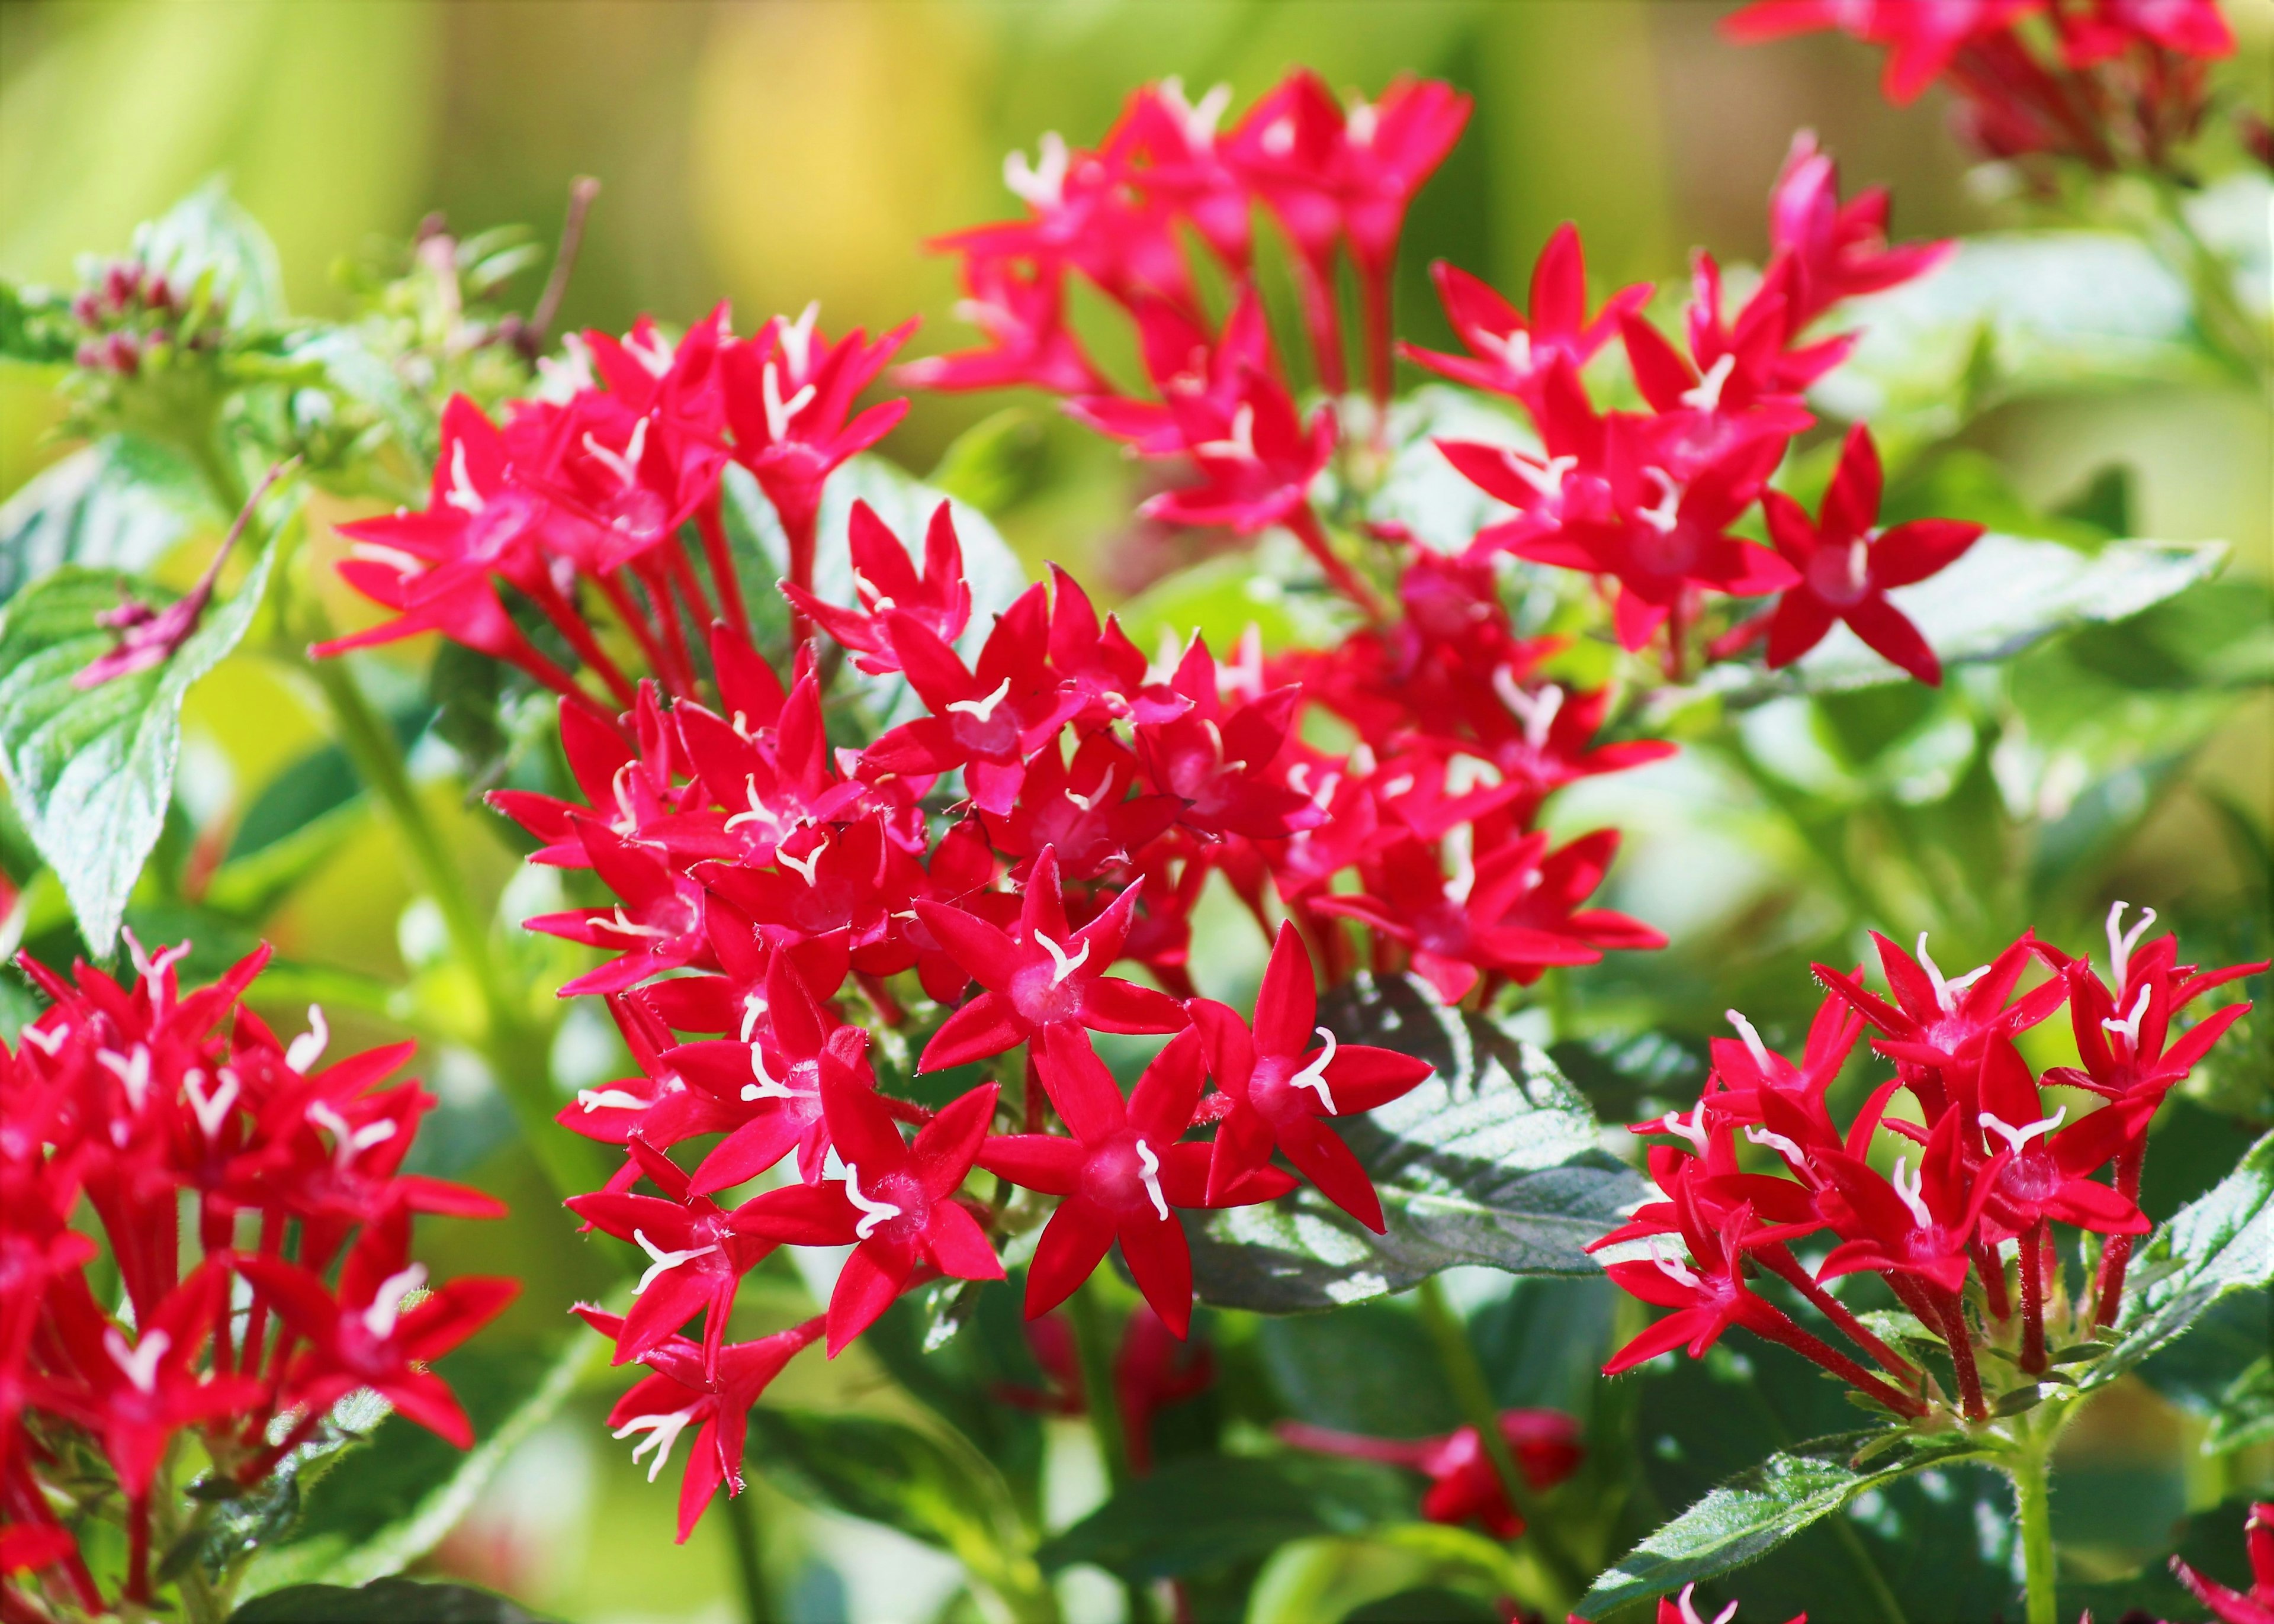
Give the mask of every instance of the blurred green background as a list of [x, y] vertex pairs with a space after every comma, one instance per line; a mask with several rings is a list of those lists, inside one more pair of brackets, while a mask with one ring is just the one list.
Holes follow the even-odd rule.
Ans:
[[[773, 4], [193, 0], [83, 4], [10, 0], [0, 5], [0, 274], [66, 282], [75, 253], [123, 247], [132, 228], [216, 171], [275, 236], [296, 309], [343, 310], [335, 265], [374, 238], [404, 239], [431, 210], [461, 233], [509, 221], [555, 230], [572, 175], [605, 184], [565, 309], [569, 324], [624, 328], [639, 311], [683, 323], [727, 297], [742, 328], [818, 297], [829, 327], [924, 316], [918, 352], [965, 345], [950, 262], [920, 252], [926, 237], [1011, 210], [1000, 160], [1051, 129], [1092, 142], [1137, 82], [1175, 72], [1195, 88], [1228, 79], [1241, 106], [1296, 63], [1370, 92], [1400, 71], [1447, 78], [1478, 97], [1468, 137], [1413, 212], [1398, 297], [1406, 336], [1442, 342], [1423, 272], [1440, 255], [1517, 288], [1549, 230], [1576, 219], [1599, 282], [1680, 281], [1692, 244], [1738, 262], [1761, 256], [1765, 194], [1795, 128], [1818, 129], [1851, 184], [1892, 182], [1902, 236], [1962, 234], [2018, 218], [1970, 177], [1934, 97], [1907, 111], [1880, 101], [1873, 55], [1836, 37], [1741, 51], [1715, 39], [1716, 0], [820, 0]], [[681, 1554], [669, 1545], [677, 1462], [654, 1488], [599, 1427], [599, 1389], [525, 1444], [441, 1554], [443, 1566], [592, 1624], [731, 1617], [725, 1542], [714, 1518]], [[2033, 506], [2056, 508], [2112, 463], [2130, 470], [2134, 534], [2234, 543], [2234, 575], [2263, 582], [2274, 555], [2274, 418], [2247, 391], [2135, 387], [2006, 404], [1966, 431]], [[1740, 800], [1674, 773], [1604, 781], [1557, 818], [1635, 831], [1612, 900], [1672, 931], [1675, 948], [1649, 973], [1698, 979], [1731, 931], [1779, 934], [1775, 918], [1743, 922], [1799, 861]], [[2263, 941], [2264, 883], [2221, 837], [2218, 803], [2274, 807], [2274, 709], [2260, 688], [2192, 748], [2187, 787], [2129, 833], [2072, 910], [2088, 919], [2105, 892], [2248, 915]], [[437, 1232], [442, 1266], [528, 1274], [522, 1335], [612, 1278], [581, 1249], [506, 1129], [475, 1133], [482, 1083], [428, 1056], [429, 1082], [465, 1106], [444, 1165], [516, 1200], [509, 1226]], [[246, 806], [277, 770], [321, 741], [315, 717], [269, 666], [237, 659], [192, 697], [181, 793], [200, 822]], [[434, 943], [384, 833], [370, 826], [295, 899], [277, 929], [282, 945], [389, 982], [418, 974]], [[778, 1534], [796, 1617], [921, 1617], [953, 1584], [944, 1558], [825, 1515]], [[1111, 454], [1052, 428], [1048, 488], [999, 517], [1029, 565], [1051, 557], [1107, 585], [1124, 579], [1125, 477]], [[0, 375], [0, 494], [57, 454], [46, 379]], [[919, 471], [1000, 398], [923, 398], [886, 451]], [[891, 1389], [862, 1356], [794, 1366], [782, 1396], [860, 1402]], [[504, 887], [513, 858], [448, 785], [429, 786], [486, 885]], [[614, 1041], [597, 1019], [575, 1017], [553, 1056], [564, 1088], [606, 1077]], [[2266, 79], [2274, 0], [2232, 0], [2248, 74]], [[1066, 1507], [1095, 1497], [1077, 1434], [1050, 1492]], [[1235, 983], [1255, 949], [1232, 926], [1201, 952]], [[1772, 966], [1792, 1002], [1806, 992], [1789, 955]], [[397, 663], [409, 687], [424, 650]]]

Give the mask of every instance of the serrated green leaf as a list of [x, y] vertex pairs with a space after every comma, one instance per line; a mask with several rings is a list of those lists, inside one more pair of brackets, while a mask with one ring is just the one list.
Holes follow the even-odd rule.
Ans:
[[111, 647], [113, 638], [94, 616], [117, 605], [124, 590], [147, 587], [116, 571], [65, 567], [16, 597], [0, 614], [0, 769], [27, 833], [64, 887], [84, 939], [98, 952], [109, 952], [138, 875], [162, 828], [179, 748], [181, 704], [188, 688], [230, 652], [243, 637], [265, 589], [275, 553], [265, 547], [235, 597], [209, 607], [199, 629], [162, 665], [82, 690], [72, 686], [73, 676]]
[[1650, 1536], [1600, 1576], [1576, 1609], [1576, 1617], [1593, 1620], [1635, 1601], [1676, 1592], [1686, 1584], [1742, 1568], [1875, 1486], [1924, 1469], [1978, 1457], [1985, 1452], [1977, 1442], [1958, 1433], [1916, 1440], [1860, 1470], [1853, 1462], [1858, 1450], [1885, 1436], [1867, 1432], [1822, 1439], [1776, 1455], [1722, 1485]]
[[282, 345], [282, 358], [288, 363], [314, 365], [332, 390], [368, 410], [381, 423], [414, 465], [423, 468], [433, 460], [439, 441], [439, 417], [422, 395], [407, 384], [387, 360], [371, 349], [362, 334], [351, 327], [323, 326], [292, 335]]
[[0, 605], [27, 586], [68, 563], [141, 574], [196, 529], [220, 523], [201, 476], [179, 454], [166, 445], [133, 434], [113, 434], [90, 444], [56, 462], [26, 483], [0, 508]]
[[1335, 1125], [1373, 1178], [1382, 1200], [1389, 1232], [1377, 1237], [1307, 1187], [1269, 1205], [1184, 1214], [1200, 1294], [1211, 1303], [1269, 1313], [1321, 1310], [1396, 1292], [1455, 1264], [1482, 1264], [1522, 1274], [1593, 1274], [1598, 1267], [1580, 1249], [1621, 1221], [1623, 1207], [1645, 1192], [1638, 1176], [1600, 1147], [1596, 1118], [1545, 1052], [1485, 1019], [1445, 1007], [1416, 979], [1359, 977], [1321, 1000], [1320, 1018], [1342, 1041], [1390, 1048], [1429, 1060], [1437, 1073], [1399, 1101]]
[[2135, 1255], [2114, 1349], [2087, 1372], [2081, 1385], [2089, 1389], [2106, 1384], [2183, 1334], [2215, 1304], [2231, 1292], [2274, 1285], [2274, 1134], [2269, 1134], [2250, 1149], [2227, 1178], [2157, 1229]]
[[2203, 1447], [2207, 1453], [2226, 1454], [2274, 1441], [2274, 1356], [2263, 1356], [2240, 1373], [2221, 1395]]
[[299, 1585], [267, 1593], [245, 1604], [230, 1615], [230, 1624], [538, 1624], [536, 1617], [504, 1597], [462, 1584], [425, 1583], [390, 1577], [354, 1588], [321, 1584]]
[[1251, 1457], [1206, 1455], [1175, 1461], [1135, 1481], [1043, 1547], [1041, 1561], [1050, 1571], [1078, 1562], [1092, 1562], [1136, 1583], [1203, 1572], [1261, 1556], [1291, 1539], [1325, 1534], [1353, 1534], [1412, 1514], [1413, 1489], [1391, 1471], [1355, 1463], [1296, 1455]]
[[280, 263], [273, 243], [258, 222], [230, 197], [224, 181], [215, 177], [157, 218], [135, 229], [132, 252], [147, 265], [161, 271], [184, 295], [204, 276], [212, 276], [212, 296], [235, 327], [281, 322], [287, 314]]

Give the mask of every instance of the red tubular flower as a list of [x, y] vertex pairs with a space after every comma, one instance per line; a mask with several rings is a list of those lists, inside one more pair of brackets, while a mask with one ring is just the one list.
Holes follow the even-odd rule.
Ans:
[[1106, 393], [1109, 387], [1065, 324], [1063, 263], [1040, 259], [1023, 267], [1008, 254], [967, 253], [961, 274], [966, 296], [954, 305], [955, 315], [979, 329], [989, 342], [982, 348], [911, 361], [897, 369], [897, 379], [906, 386], [953, 392], [1027, 385], [1070, 396]]
[[1333, 412], [1322, 404], [1305, 424], [1288, 389], [1261, 369], [1243, 366], [1228, 401], [1220, 402], [1198, 395], [1171, 392], [1167, 402], [1188, 454], [1202, 477], [1201, 485], [1164, 492], [1148, 500], [1141, 510], [1147, 516], [1185, 525], [1228, 527], [1245, 537], [1277, 524], [1300, 525], [1297, 512], [1306, 512], [1310, 483], [1324, 470], [1337, 438]]
[[1983, 1053], [1976, 1120], [1987, 1147], [2008, 1158], [1994, 1181], [1983, 1214], [1982, 1238], [1989, 1245], [2023, 1234], [2045, 1220], [2105, 1235], [2144, 1234], [2152, 1227], [2134, 1200], [2090, 1177], [2110, 1162], [2135, 1127], [2144, 1127], [2144, 1114], [2137, 1107], [2099, 1109], [2063, 1128], [2066, 1109], [2045, 1114], [2037, 1082], [2009, 1039], [1991, 1039]]
[[2222, 1624], [2274, 1624], [2274, 1502], [2254, 1502], [2245, 1525], [2247, 1546], [2254, 1579], [2248, 1595], [2209, 1579], [2175, 1555], [2169, 1560], [2172, 1572]]
[[1584, 252], [1576, 226], [1567, 221], [1555, 230], [1534, 264], [1526, 312], [1519, 312], [1486, 282], [1447, 263], [1436, 262], [1430, 269], [1448, 319], [1470, 353], [1465, 357], [1401, 345], [1405, 357], [1459, 382], [1534, 403], [1558, 361], [1568, 362], [1575, 376], [1615, 333], [1626, 314], [1639, 312], [1653, 292], [1650, 283], [1636, 283], [1611, 296], [1591, 320], [1587, 314]]
[[981, 984], [983, 991], [956, 1011], [931, 1038], [918, 1064], [921, 1071], [942, 1070], [993, 1055], [1052, 1030], [1070, 1027], [1124, 1034], [1178, 1032], [1187, 1025], [1184, 1006], [1164, 993], [1103, 974], [1121, 954], [1141, 887], [1132, 885], [1079, 930], [1068, 923], [1055, 851], [1046, 847], [1035, 860], [1025, 889], [1018, 927], [1008, 933], [971, 912], [922, 898], [914, 905], [918, 917], [946, 951]]
[[1875, 526], [1881, 491], [1879, 460], [1867, 428], [1859, 424], [1849, 432], [1818, 520], [1812, 523], [1799, 504], [1778, 491], [1761, 495], [1773, 541], [1799, 580], [1780, 598], [1767, 621], [1767, 662], [1773, 669], [1789, 664], [1819, 643], [1835, 621], [1844, 620], [1867, 645], [1922, 682], [1939, 686], [1941, 663], [1914, 624], [1885, 596], [1888, 589], [1913, 584], [1939, 572], [1961, 557], [1984, 531], [1981, 524], [1951, 520], [1917, 520], [1881, 530]]
[[1207, 1199], [1210, 1146], [1182, 1142], [1200, 1099], [1203, 1080], [1202, 1045], [1197, 1032], [1182, 1031], [1156, 1056], [1126, 1101], [1083, 1032], [1052, 1026], [1041, 1037], [1036, 1073], [1073, 1138], [1031, 1134], [990, 1137], [978, 1154], [978, 1165], [1022, 1186], [1064, 1198], [1046, 1225], [1028, 1271], [1025, 1308], [1030, 1319], [1056, 1307], [1088, 1278], [1117, 1240], [1142, 1294], [1173, 1335], [1182, 1340], [1189, 1326], [1193, 1288], [1189, 1247], [1171, 1208], [1244, 1204], [1274, 1199], [1291, 1188], [1295, 1181], [1274, 1169], [1261, 1168], [1218, 1202]]
[[1946, 71], [1958, 53], [1970, 42], [2006, 32], [2024, 15], [2044, 9], [2047, 0], [1936, 0], [1931, 4], [1913, 0], [1755, 0], [1721, 23], [1725, 34], [1739, 42], [1754, 43], [1827, 28], [1839, 28], [1889, 50], [1882, 89], [1891, 102], [1907, 104]]
[[1869, 188], [1843, 203], [1839, 199], [1838, 169], [1832, 157], [1819, 150], [1813, 131], [1796, 132], [1772, 192], [1768, 232], [1773, 249], [1789, 262], [1788, 323], [1793, 337], [1830, 306], [1849, 298], [1883, 290], [1924, 276], [1949, 259], [1957, 249], [1954, 240], [1891, 245], [1886, 238], [1891, 195], [1884, 185]]
[[[1235, 708], [1224, 705], [1219, 670], [1204, 641], [1195, 636], [1170, 680], [1167, 695], [1155, 697], [1133, 729], [1137, 753], [1153, 786], [1186, 803], [1178, 821], [1205, 836], [1275, 838], [1314, 827], [1325, 820], [1306, 795], [1273, 771], [1291, 726], [1299, 690], [1291, 685], [1259, 695]], [[1171, 711], [1169, 703], [1184, 702]]]
[[1843, 999], [1882, 1034], [1873, 1048], [1909, 1066], [1968, 1069], [1991, 1036], [2014, 1037], [2059, 1009], [2067, 991], [2059, 980], [2048, 981], [2010, 1007], [2007, 1004], [2038, 943], [2029, 932], [1987, 965], [1957, 976], [1945, 977], [1926, 951], [1926, 933], [1920, 933], [1916, 959], [1883, 936], [1873, 932], [1884, 974], [1898, 1002], [1894, 1006], [1863, 988], [1857, 979], [1819, 963], [1811, 966], [1820, 985]]
[[770, 1169], [794, 1147], [802, 1181], [809, 1186], [820, 1184], [830, 1140], [820, 1083], [825, 1056], [866, 1071], [862, 1032], [840, 1023], [832, 1009], [817, 1002], [786, 952], [772, 955], [764, 985], [763, 1010], [755, 1002], [743, 1019], [740, 1039], [698, 1041], [668, 1049], [661, 1059], [709, 1100], [734, 1126], [696, 1169], [689, 1186], [694, 1194], [706, 1195], [748, 1182]]
[[[630, 1387], [612, 1409], [606, 1421], [617, 1439], [646, 1434], [633, 1450], [633, 1461], [653, 1448], [647, 1481], [656, 1481], [681, 1432], [691, 1425], [697, 1429], [682, 1476], [677, 1524], [677, 1542], [683, 1545], [723, 1481], [731, 1497], [746, 1488], [742, 1468], [749, 1411], [791, 1357], [820, 1336], [825, 1320], [817, 1316], [798, 1326], [755, 1341], [723, 1346], [713, 1365], [707, 1366], [700, 1348], [682, 1336], [673, 1335], [646, 1350], [638, 1360], [655, 1372]], [[603, 1335], [621, 1339], [626, 1320], [581, 1303], [572, 1310]]]
[[[1443, 1523], [1479, 1522], [1497, 1539], [1512, 1540], [1523, 1532], [1526, 1524], [1509, 1502], [1495, 1467], [1474, 1425], [1434, 1438], [1400, 1440], [1353, 1434], [1299, 1422], [1281, 1422], [1275, 1430], [1284, 1442], [1311, 1452], [1401, 1466], [1425, 1474], [1432, 1482], [1420, 1504], [1424, 1518]], [[1500, 1413], [1499, 1429], [1525, 1479], [1535, 1492], [1548, 1490], [1571, 1475], [1584, 1457], [1577, 1423], [1558, 1411], [1511, 1408]]]
[[900, 670], [885, 617], [896, 611], [919, 622], [942, 644], [953, 645], [969, 620], [971, 602], [950, 504], [943, 500], [935, 509], [927, 528], [922, 572], [919, 575], [902, 544], [864, 500], [854, 502], [849, 517], [848, 545], [860, 613], [825, 603], [794, 582], [784, 582], [782, 590], [793, 604], [856, 658], [855, 665], [874, 675]]
[[1826, 1150], [1816, 1154], [1859, 1232], [1848, 1236], [1817, 1270], [1818, 1282], [1859, 1271], [1908, 1274], [1924, 1280], [1946, 1294], [1957, 1292], [1969, 1273], [1969, 1250], [1977, 1239], [1977, 1225], [2014, 1152], [2004, 1148], [1978, 1167], [1969, 1166], [1959, 1113], [1946, 1113], [1926, 1141], [1915, 1175], [1906, 1157], [1899, 1157], [1890, 1176], [1884, 1178], [1856, 1158]]
[[[1677, 1598], [1660, 1598], [1658, 1604], [1655, 1624], [1709, 1624], [1698, 1609], [1693, 1597], [1697, 1585], [1693, 1583], [1685, 1586]], [[1714, 1615], [1710, 1624], [1731, 1624], [1736, 1613], [1736, 1604], [1733, 1602]], [[1788, 1624], [1807, 1624], [1807, 1616], [1804, 1613], [1788, 1620]]]
[[[1114, 1387], [1131, 1468], [1137, 1476], [1148, 1475], [1152, 1466], [1152, 1423], [1160, 1410], [1205, 1392], [1215, 1382], [1216, 1368], [1212, 1348], [1208, 1343], [1183, 1342], [1174, 1336], [1150, 1304], [1141, 1301], [1128, 1316], [1113, 1363]], [[1004, 1384], [992, 1389], [996, 1397], [1023, 1409], [1050, 1414], [1080, 1416], [1088, 1412], [1087, 1396], [1073, 1331], [1065, 1315], [1054, 1312], [1025, 1321], [1026, 1342], [1050, 1385], [1040, 1390]]]
[[[1207, 1186], [1208, 1198], [1217, 1202], [1269, 1161], [1275, 1146], [1340, 1207], [1379, 1234], [1386, 1230], [1380, 1200], [1364, 1168], [1321, 1118], [1362, 1113], [1400, 1097], [1432, 1073], [1427, 1062], [1372, 1046], [1339, 1044], [1317, 1020], [1313, 964], [1291, 923], [1283, 923], [1261, 984], [1252, 1027], [1226, 1004], [1199, 999], [1190, 1006], [1217, 1088], [1231, 1102], [1218, 1126]], [[1313, 1037], [1324, 1039], [1325, 1048], [1314, 1050]]]
[[2153, 46], [2187, 58], [2214, 59], [2232, 56], [2237, 44], [2233, 34], [2217, 0], [2065, 0], [2052, 7], [2052, 20], [2060, 34], [2064, 57], [2068, 66], [2083, 71], [2141, 45]]
[[633, 841], [595, 819], [578, 816], [573, 822], [596, 874], [620, 901], [606, 914], [576, 910], [532, 916], [524, 927], [594, 946], [620, 950], [620, 957], [564, 984], [560, 996], [621, 991], [663, 971], [715, 962], [705, 929], [706, 896], [700, 882], [673, 870], [647, 846]]

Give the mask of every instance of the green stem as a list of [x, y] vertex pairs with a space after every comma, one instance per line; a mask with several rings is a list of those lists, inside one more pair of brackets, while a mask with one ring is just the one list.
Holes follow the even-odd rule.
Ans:
[[2176, 257], [2182, 262], [2175, 267], [2187, 282], [2195, 299], [2197, 324], [2222, 363], [2242, 381], [2263, 392], [2274, 385], [2274, 334], [2264, 318], [2248, 310], [2234, 292], [2233, 264], [2202, 237], [2187, 214], [2179, 186], [2166, 175], [2151, 175], [2149, 185], [2161, 215], [2178, 247], [2174, 256], [2169, 244], [2158, 244], [2168, 258]]
[[1588, 1576], [1553, 1530], [1501, 1430], [1498, 1410], [1465, 1326], [1447, 1299], [1438, 1277], [1429, 1276], [1417, 1289], [1417, 1303], [1420, 1317], [1437, 1348], [1441, 1368], [1460, 1412], [1477, 1432], [1510, 1506], [1523, 1522], [1531, 1549], [1566, 1600], [1575, 1598], [1586, 1589]]
[[749, 1624], [770, 1624], [773, 1615], [764, 1569], [759, 1529], [754, 1503], [757, 1489], [753, 1480], [740, 1494], [728, 1496], [726, 1511], [736, 1580]]
[[1111, 1492], [1118, 1493], [1133, 1477], [1114, 1371], [1115, 1341], [1107, 1307], [1100, 1299], [1095, 1280], [1081, 1286], [1068, 1300], [1067, 1309], [1074, 1336], [1087, 1412]]
[[2057, 1624], [2055, 1554], [2051, 1525], [2048, 1461], [2050, 1440], [2026, 1435], [2021, 1445], [2001, 1462], [2014, 1485], [2017, 1513], [2024, 1548], [2027, 1624]]

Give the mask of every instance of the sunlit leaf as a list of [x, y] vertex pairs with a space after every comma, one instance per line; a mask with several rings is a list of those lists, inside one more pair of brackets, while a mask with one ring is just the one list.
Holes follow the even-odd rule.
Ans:
[[182, 455], [169, 447], [139, 436], [123, 433], [108, 436], [56, 462], [25, 484], [0, 508], [0, 603], [65, 564], [110, 568], [133, 574], [146, 572], [170, 548], [199, 528], [220, 523], [201, 477]]

